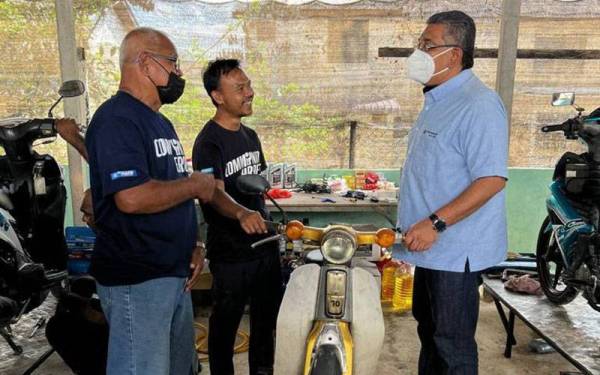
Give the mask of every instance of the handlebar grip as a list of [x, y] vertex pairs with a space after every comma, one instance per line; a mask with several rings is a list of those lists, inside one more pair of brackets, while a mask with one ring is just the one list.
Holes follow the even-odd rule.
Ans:
[[55, 119], [51, 118], [46, 118], [42, 119], [35, 119], [39, 124], [39, 128], [40, 132], [43, 137], [54, 136], [57, 134]]
[[27, 131], [29, 137], [32, 141], [37, 139], [53, 137], [57, 135], [57, 130], [55, 126], [55, 119], [51, 118], [44, 118], [42, 119], [33, 119], [30, 126]]
[[565, 126], [564, 124], [561, 124], [557, 125], [549, 125], [542, 127], [541, 131], [546, 133], [548, 132], [563, 131], [565, 130]]

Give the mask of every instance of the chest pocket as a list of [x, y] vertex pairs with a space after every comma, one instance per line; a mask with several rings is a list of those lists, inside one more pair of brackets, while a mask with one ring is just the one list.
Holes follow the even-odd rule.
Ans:
[[410, 173], [410, 179], [412, 188], [422, 192], [420, 193], [427, 197], [428, 204], [431, 204], [440, 194], [438, 190], [446, 184], [452, 184], [454, 174], [456, 173], [456, 164], [457, 156], [447, 138], [447, 132], [438, 132], [424, 125], [415, 136], [414, 148], [407, 173]]
[[446, 134], [435, 128], [425, 125], [416, 130], [414, 137], [410, 158], [414, 169], [419, 172], [427, 174], [433, 172], [438, 168], [442, 167], [441, 163], [449, 156], [449, 144], [446, 138]]

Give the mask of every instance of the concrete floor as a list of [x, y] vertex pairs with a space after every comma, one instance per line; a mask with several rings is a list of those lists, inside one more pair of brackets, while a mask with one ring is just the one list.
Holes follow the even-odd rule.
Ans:
[[[517, 319], [515, 333], [518, 344], [513, 349], [513, 359], [507, 359], [503, 357], [505, 334], [493, 303], [482, 302], [477, 337], [480, 359], [480, 373], [484, 374], [501, 375], [558, 374], [562, 371], [577, 371], [557, 353], [545, 354], [535, 354], [530, 352], [527, 345], [531, 339], [536, 338], [535, 334], [525, 325]], [[399, 315], [387, 314], [386, 319], [386, 340], [376, 373], [380, 375], [411, 375], [416, 373], [419, 345], [416, 333], [416, 323], [410, 314]], [[19, 356], [14, 355], [4, 340], [0, 342], [0, 375], [19, 375], [48, 348], [43, 329], [38, 331], [32, 339], [28, 338], [32, 326], [39, 316], [46, 316], [54, 308], [54, 301], [50, 298], [43, 306], [24, 317], [22, 322], [14, 328], [18, 343], [24, 347], [25, 353]], [[42, 375], [63, 375], [72, 373], [64, 364], [58, 355], [54, 354], [34, 373]], [[237, 374], [246, 374], [248, 370], [247, 361], [247, 353], [236, 354], [234, 360]], [[209, 311], [201, 308], [196, 321], [206, 324]], [[241, 329], [247, 332], [248, 320], [246, 315], [243, 320]], [[203, 374], [210, 374], [206, 364]]]

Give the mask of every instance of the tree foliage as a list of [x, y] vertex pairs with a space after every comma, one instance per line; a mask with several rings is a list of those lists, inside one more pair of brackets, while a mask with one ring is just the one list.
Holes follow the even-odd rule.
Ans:
[[[16, 114], [31, 116], [42, 116], [55, 98], [60, 81], [60, 73], [54, 0], [27, 1], [23, 0], [0, 0], [0, 50], [5, 57], [0, 66], [0, 95], [3, 99], [0, 105], [0, 116], [4, 117]], [[331, 127], [343, 121], [338, 117], [324, 119], [321, 115], [321, 109], [307, 100], [301, 103], [288, 100], [303, 89], [295, 83], [276, 86], [270, 81], [274, 71], [267, 60], [263, 59], [259, 46], [243, 55], [244, 68], [253, 81], [255, 93], [254, 106], [254, 115], [244, 120], [248, 125], [271, 135], [268, 139], [278, 139], [274, 144], [263, 144], [270, 161], [285, 161], [301, 160], [308, 154], [315, 156], [330, 143]], [[116, 91], [120, 77], [118, 66], [118, 46], [102, 45], [93, 54], [86, 44], [96, 24], [119, 1], [107, 0], [74, 0], [78, 43], [86, 49], [86, 76], [89, 104], [92, 111]], [[214, 113], [214, 107], [204, 90], [201, 80], [202, 69], [208, 62], [206, 58], [207, 52], [196, 46], [189, 54], [193, 59], [183, 62], [187, 82], [185, 94], [175, 105], [166, 106], [161, 110], [173, 122], [184, 145], [187, 155], [191, 155], [191, 149], [195, 137], [203, 125]], [[63, 141], [42, 147], [42, 151], [50, 152], [62, 163], [67, 163], [66, 150]], [[244, 26], [245, 18], [260, 11], [259, 2], [251, 3], [244, 15], [228, 28], [227, 34]], [[154, 4], [152, 0], [128, 1], [152, 12]], [[229, 35], [224, 35], [221, 42], [226, 43]]]

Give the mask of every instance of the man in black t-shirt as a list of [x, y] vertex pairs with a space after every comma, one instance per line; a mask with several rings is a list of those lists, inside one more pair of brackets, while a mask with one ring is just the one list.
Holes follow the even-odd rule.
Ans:
[[177, 49], [165, 34], [149, 28], [137, 28], [126, 34], [120, 49], [121, 80], [118, 93], [102, 104], [93, 116], [86, 137], [86, 146], [89, 156], [90, 176], [97, 236], [89, 273], [97, 280], [97, 291], [110, 329], [107, 365], [107, 375], [188, 375], [196, 372], [197, 357], [195, 353], [192, 309], [189, 288], [200, 269], [201, 255], [195, 249], [197, 224], [193, 199], [213, 203], [222, 216], [238, 219], [235, 223], [250, 233], [267, 232], [260, 214], [236, 203], [221, 190], [215, 188], [215, 181], [212, 175], [195, 172], [188, 176], [183, 148], [171, 123], [159, 110], [163, 104], [174, 103], [182, 95], [185, 82], [178, 64]]
[[[273, 374], [274, 332], [277, 314], [282, 294], [281, 274], [277, 244], [272, 242], [252, 250], [251, 244], [264, 238], [267, 234], [253, 235], [244, 233], [235, 222], [217, 212], [211, 204], [203, 204], [202, 209], [208, 225], [207, 238], [208, 257], [213, 278], [213, 309], [210, 319], [208, 340], [210, 368], [212, 374], [227, 375], [235, 373], [232, 358], [236, 333], [246, 302], [250, 302], [250, 339], [249, 360], [250, 374]], [[259, 174], [267, 167], [257, 133], [241, 123], [241, 117], [252, 115], [252, 102], [254, 95], [249, 78], [241, 69], [237, 60], [216, 60], [208, 65], [203, 76], [204, 86], [217, 109], [214, 117], [204, 127], [196, 139], [193, 150], [193, 165], [195, 170], [213, 170], [217, 189], [222, 189], [245, 208], [262, 213], [263, 218], [268, 219], [269, 215], [262, 196], [244, 195], [236, 187], [236, 179], [242, 175]]]

